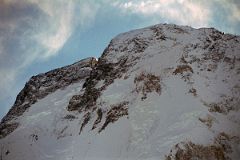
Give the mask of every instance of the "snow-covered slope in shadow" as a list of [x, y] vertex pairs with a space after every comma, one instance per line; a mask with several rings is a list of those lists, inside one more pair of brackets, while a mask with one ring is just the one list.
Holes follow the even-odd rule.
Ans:
[[77, 81], [55, 91], [38, 100], [19, 116], [6, 122], [10, 124], [16, 121], [19, 125], [0, 140], [2, 156], [4, 160], [27, 159], [72, 160], [87, 159], [164, 159], [168, 160], [209, 159], [230, 159], [237, 160], [240, 156], [240, 75], [240, 37], [222, 33], [212, 28], [193, 29], [191, 27], [161, 24], [121, 34], [114, 38], [99, 59], [90, 69], [91, 73]]

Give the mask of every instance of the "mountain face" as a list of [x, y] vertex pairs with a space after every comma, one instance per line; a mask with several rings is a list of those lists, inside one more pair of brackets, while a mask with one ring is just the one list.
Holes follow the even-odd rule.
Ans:
[[236, 160], [240, 159], [240, 41], [240, 37], [220, 32], [212, 28], [194, 29], [190, 27], [164, 24], [160, 24], [146, 28], [132, 31], [118, 35], [112, 40], [99, 59], [88, 58], [71, 65], [32, 77], [19, 94], [13, 106], [9, 112], [3, 119], [0, 125], [0, 136], [1, 160], [26, 160], [30, 159], [41, 160], [117, 159], [186, 160], [200, 159], [207, 160], [223, 160], [227, 159]]

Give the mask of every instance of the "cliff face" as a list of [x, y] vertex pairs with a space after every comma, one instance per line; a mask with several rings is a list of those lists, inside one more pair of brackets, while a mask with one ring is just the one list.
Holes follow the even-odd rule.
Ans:
[[1, 151], [3, 159], [62, 159], [165, 159], [169, 160], [208, 159], [239, 159], [240, 155], [240, 67], [240, 37], [222, 33], [212, 28], [194, 29], [190, 27], [163, 24], [123, 33], [114, 38], [97, 61], [93, 58], [86, 59], [69, 66], [54, 70], [31, 78], [17, 97], [15, 104], [2, 121], [0, 127], [0, 143], [2, 147]]
[[3, 138], [17, 128], [19, 124], [16, 122], [10, 120], [16, 119], [24, 113], [27, 109], [31, 107], [31, 105], [35, 103], [39, 100], [54, 92], [58, 89], [63, 89], [70, 85], [86, 78], [89, 76], [92, 69], [97, 62], [95, 58], [87, 58], [82, 60], [71, 65], [60, 68], [35, 76], [31, 77], [19, 94], [17, 96], [15, 103], [7, 114], [2, 120], [0, 127], [0, 138]]

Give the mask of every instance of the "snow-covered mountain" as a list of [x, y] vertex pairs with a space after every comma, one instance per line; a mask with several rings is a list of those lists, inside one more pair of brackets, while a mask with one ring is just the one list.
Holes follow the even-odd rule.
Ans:
[[32, 77], [19, 94], [14, 105], [9, 112], [3, 119], [0, 126], [0, 136], [1, 160], [89, 160], [100, 159], [112, 160], [116, 159], [137, 160], [141, 159], [158, 160], [194, 160], [198, 159], [211, 160], [240, 159], [240, 37], [220, 32], [212, 28], [194, 29], [190, 27], [165, 24], [162, 24], [132, 31], [118, 35], [112, 40], [99, 59], [88, 58], [71, 65]]

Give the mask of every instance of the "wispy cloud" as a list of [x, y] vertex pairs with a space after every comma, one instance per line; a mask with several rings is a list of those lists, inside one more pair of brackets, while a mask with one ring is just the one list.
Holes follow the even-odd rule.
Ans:
[[[144, 26], [159, 23], [173, 23], [183, 25], [189, 25], [195, 27], [214, 27], [226, 32], [236, 33], [240, 33], [240, 0], [114, 0], [116, 1], [108, 0], [0, 0], [0, 89], [0, 103], [10, 96], [15, 96], [18, 89], [16, 85], [19, 79], [19, 75], [24, 72], [27, 67], [37, 61], [43, 61], [56, 56], [75, 30], [81, 31], [94, 25], [96, 16], [101, 12], [101, 18], [111, 19], [117, 17], [112, 17], [112, 12], [119, 17], [137, 18], [141, 19], [139, 23], [133, 26]], [[122, 24], [127, 26], [129, 24]]]
[[45, 0], [0, 0], [0, 78], [0, 102], [12, 95], [16, 94], [17, 89], [16, 84], [20, 74], [24, 72], [25, 68], [37, 61], [43, 61], [57, 55], [68, 39], [71, 35], [75, 27], [86, 27], [90, 22], [94, 20], [97, 8], [93, 3], [78, 0], [71, 0], [67, 1], [63, 0], [51, 0], [53, 1]]
[[61, 48], [70, 36], [73, 28], [72, 23], [73, 18], [74, 14], [74, 6], [72, 2], [70, 0], [67, 4], [67, 1], [58, 1], [59, 4], [56, 4], [56, 1], [37, 1], [36, 3], [39, 7], [47, 16], [48, 27], [47, 31], [40, 32], [35, 34], [34, 37], [39, 44], [41, 44], [43, 48], [46, 48], [46, 52], [44, 52], [41, 56], [41, 57], [46, 58], [53, 56], [58, 53], [57, 51]]
[[211, 24], [208, 26], [214, 27], [222, 31], [229, 33], [236, 34], [240, 34], [240, 1], [238, 0], [213, 0], [211, 1], [203, 0], [201, 3], [206, 6], [209, 5], [211, 10], [211, 15], [212, 15], [209, 20], [210, 20], [209, 24]]
[[134, 14], [138, 16], [147, 17], [148, 21], [152, 21], [156, 23], [173, 23], [183, 25], [189, 25], [195, 27], [215, 27], [223, 31], [234, 33], [240, 33], [240, 0], [210, 0], [212, 1], [206, 0], [124, 0], [122, 1], [116, 1], [111, 3], [113, 7], [115, 7], [121, 10], [123, 14]]
[[222, 5], [224, 9], [227, 13], [226, 16], [230, 21], [234, 22], [238, 21], [236, 22], [240, 22], [240, 1], [236, 0], [222, 0]]
[[148, 0], [142, 1], [132, 0], [127, 2], [123, 2], [113, 3], [114, 6], [117, 7], [121, 8], [124, 12], [131, 13], [140, 14], [144, 16], [152, 17], [155, 16], [155, 17], [165, 19], [166, 22], [195, 26], [193, 27], [198, 27], [207, 26], [210, 16], [210, 9], [200, 3], [191, 1], [192, 0]]

